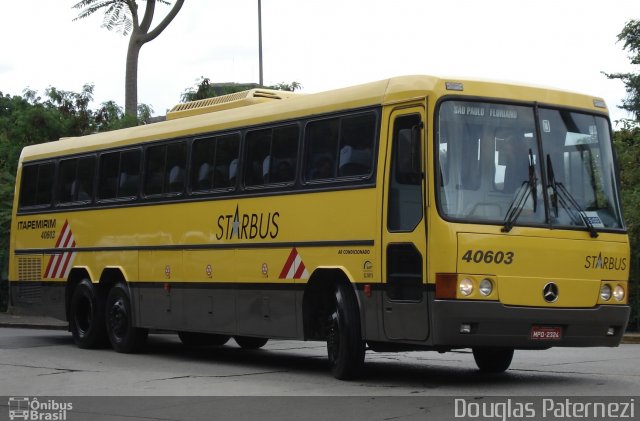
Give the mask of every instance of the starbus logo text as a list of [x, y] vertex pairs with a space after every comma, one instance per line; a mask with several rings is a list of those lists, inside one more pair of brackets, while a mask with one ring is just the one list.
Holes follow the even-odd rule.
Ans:
[[241, 213], [237, 204], [235, 213], [220, 215], [217, 220], [218, 230], [216, 234], [216, 239], [220, 240], [224, 239], [228, 240], [235, 239], [246, 239], [250, 240], [258, 238], [263, 239], [269, 238], [274, 239], [278, 236], [279, 228], [277, 221], [280, 216], [279, 212], [257, 213]]

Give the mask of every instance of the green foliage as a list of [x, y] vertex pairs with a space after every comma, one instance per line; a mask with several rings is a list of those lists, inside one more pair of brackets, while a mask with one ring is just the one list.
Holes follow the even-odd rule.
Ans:
[[[631, 245], [631, 265], [629, 302], [632, 308], [630, 324], [631, 329], [640, 330], [640, 294], [638, 283], [640, 276], [640, 73], [621, 73], [605, 74], [608, 78], [621, 80], [625, 85], [627, 96], [620, 108], [630, 112], [635, 119], [622, 119], [623, 129], [614, 134], [614, 146], [616, 150], [620, 175], [621, 200]], [[618, 36], [618, 42], [623, 42], [623, 49], [629, 53], [629, 58], [632, 65], [640, 65], [640, 20], [630, 20]]]
[[[74, 21], [86, 18], [103, 9], [104, 13], [103, 22], [101, 26], [109, 30], [114, 30], [121, 33], [126, 36], [132, 32], [133, 25], [132, 15], [128, 0], [82, 0], [71, 7], [80, 11], [77, 17], [73, 19]], [[169, 5], [170, 3], [164, 0], [155, 0], [159, 3]], [[134, 0], [133, 4], [137, 10], [137, 5]]]
[[[89, 108], [93, 95], [94, 85], [86, 84], [79, 93], [61, 90], [54, 87], [46, 89], [44, 99], [33, 90], [25, 89], [22, 96], [13, 96], [0, 94], [0, 290], [2, 286], [1, 280], [6, 278], [9, 243], [9, 231], [11, 223], [11, 212], [13, 201], [15, 177], [20, 153], [23, 147], [56, 140], [62, 137], [80, 136], [92, 133], [111, 130], [143, 124], [148, 120], [153, 110], [149, 105], [139, 104], [139, 119], [125, 114], [122, 108], [112, 101], [104, 102], [95, 112]], [[0, 293], [0, 307], [3, 299]]]
[[[188, 102], [224, 95], [235, 93], [257, 88], [260, 88], [260, 85], [253, 83], [211, 83], [211, 79], [201, 76], [192, 87], [187, 88], [181, 95], [180, 102]], [[295, 91], [301, 89], [302, 85], [298, 82], [294, 81], [289, 84], [283, 82], [270, 86], [265, 86], [265, 88], [270, 89], [289, 91]]]
[[640, 277], [640, 128], [626, 128], [614, 133], [614, 145], [616, 150], [620, 172], [621, 196], [622, 205], [631, 245], [631, 265], [629, 302], [632, 307], [632, 313], [629, 327], [636, 330], [640, 330], [640, 293], [637, 282]]
[[270, 89], [271, 89], [287, 91], [293, 92], [302, 89], [302, 85], [298, 82], [294, 81], [288, 84], [284, 82], [281, 82], [277, 84], [270, 86], [266, 87]]
[[[623, 102], [621, 108], [629, 112], [634, 116], [635, 122], [626, 122], [627, 125], [633, 123], [638, 124], [640, 121], [640, 73], [620, 73], [604, 74], [610, 79], [619, 79], [624, 83], [627, 94], [627, 98]], [[624, 41], [623, 49], [630, 53], [629, 59], [633, 65], [640, 65], [640, 20], [630, 20], [625, 26], [622, 31], [618, 36], [618, 42]]]

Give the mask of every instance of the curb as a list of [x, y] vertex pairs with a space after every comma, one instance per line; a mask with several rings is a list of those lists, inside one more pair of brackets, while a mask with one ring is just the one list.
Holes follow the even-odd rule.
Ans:
[[67, 324], [62, 325], [50, 324], [39, 324], [18, 322], [14, 323], [8, 322], [9, 323], [0, 322], [0, 328], [15, 328], [30, 329], [53, 330], [67, 330]]

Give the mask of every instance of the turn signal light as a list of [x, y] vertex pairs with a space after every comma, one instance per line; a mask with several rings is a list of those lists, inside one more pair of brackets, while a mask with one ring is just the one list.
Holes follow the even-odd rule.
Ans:
[[458, 277], [456, 273], [436, 273], [436, 299], [455, 299], [456, 296]]

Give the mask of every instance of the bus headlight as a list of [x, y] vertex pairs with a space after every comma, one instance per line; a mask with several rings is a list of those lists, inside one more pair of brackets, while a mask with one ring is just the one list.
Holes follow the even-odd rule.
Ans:
[[619, 302], [624, 300], [625, 296], [625, 292], [624, 288], [620, 285], [616, 285], [616, 286], [613, 291], [613, 295], [615, 300]]
[[469, 296], [473, 291], [473, 282], [470, 278], [465, 278], [460, 281], [459, 286], [460, 293], [465, 296]]
[[607, 284], [605, 284], [601, 286], [600, 292], [600, 296], [602, 300], [607, 301], [611, 298], [611, 292], [612, 294], [611, 287]]
[[490, 278], [485, 278], [480, 282], [479, 286], [479, 290], [480, 292], [483, 296], [487, 296], [491, 294], [493, 290], [493, 284]]

